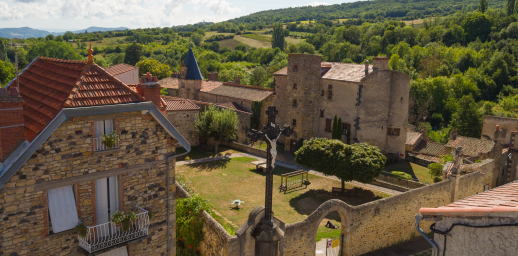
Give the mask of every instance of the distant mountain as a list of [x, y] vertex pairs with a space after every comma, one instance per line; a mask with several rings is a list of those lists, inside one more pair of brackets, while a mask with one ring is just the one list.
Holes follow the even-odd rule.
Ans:
[[84, 33], [85, 31], [85, 30], [89, 32], [102, 32], [106, 31], [123, 30], [121, 31], [126, 30], [130, 28], [124, 27], [111, 28], [97, 27], [90, 27], [82, 30], [72, 31], [74, 33]]
[[[18, 38], [41, 37], [45, 37], [50, 34], [57, 35], [62, 35], [66, 32], [54, 33], [50, 32], [46, 30], [35, 29], [28, 27], [23, 27], [19, 28], [0, 28], [0, 37], [7, 38]], [[123, 27], [114, 28], [94, 27], [88, 27], [90, 28], [74, 31], [71, 32], [76, 33], [84, 33], [85, 31], [92, 32], [108, 31], [121, 30], [126, 30], [129, 28]], [[60, 29], [59, 31], [64, 31]]]

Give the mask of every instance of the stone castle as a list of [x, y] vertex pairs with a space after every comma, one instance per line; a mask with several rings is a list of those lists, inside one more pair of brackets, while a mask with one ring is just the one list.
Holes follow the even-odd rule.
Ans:
[[[388, 69], [388, 57], [374, 57], [373, 65], [351, 64], [323, 62], [321, 56], [305, 54], [289, 54], [288, 59], [288, 66], [274, 73], [275, 85], [274, 90], [250, 86], [238, 85], [239, 81], [225, 83], [217, 80], [217, 74], [209, 74], [209, 81], [203, 79], [194, 55], [191, 49], [181, 67], [181, 73], [160, 81], [161, 85], [167, 88], [170, 96], [222, 105], [229, 104], [235, 109], [252, 113], [252, 103], [258, 101], [263, 102], [261, 106], [259, 128], [266, 123], [265, 109], [273, 103], [280, 111], [277, 121], [280, 126], [288, 124], [294, 127], [294, 134], [289, 138], [281, 138], [286, 151], [293, 151], [297, 140], [318, 137], [331, 138], [332, 128], [332, 121], [335, 116], [342, 119], [343, 135], [347, 129], [351, 129], [351, 142], [367, 142], [378, 147], [385, 153], [391, 153], [403, 156], [405, 149], [406, 134], [408, 119], [408, 110], [410, 77], [403, 73]], [[246, 133], [250, 128], [248, 123], [241, 122], [238, 142], [246, 142]], [[345, 135], [342, 140], [346, 142]]]

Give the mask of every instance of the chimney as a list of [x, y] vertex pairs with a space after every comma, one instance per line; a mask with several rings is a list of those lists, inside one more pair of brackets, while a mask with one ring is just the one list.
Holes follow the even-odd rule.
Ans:
[[497, 140], [499, 139], [497, 138], [500, 138], [502, 131], [501, 129], [500, 131], [500, 126], [498, 125], [496, 125], [496, 128], [494, 134], [494, 139]]
[[366, 60], [365, 63], [365, 75], [368, 75], [369, 71], [369, 60]]
[[0, 88], [0, 162], [4, 162], [25, 140], [24, 133], [23, 100], [16, 88]]
[[208, 76], [208, 80], [211, 81], [218, 81], [218, 76], [219, 76], [218, 72], [212, 72], [214, 73], [209, 73]]
[[456, 140], [457, 136], [457, 130], [455, 129], [456, 130], [452, 130], [450, 134], [450, 140]]
[[373, 69], [376, 70], [389, 70], [388, 61], [389, 63], [389, 58], [387, 57], [374, 57], [373, 60]]
[[148, 71], [146, 75], [141, 77], [141, 82], [137, 87], [137, 92], [142, 95], [145, 99], [146, 101], [150, 101], [154, 103], [157, 108], [162, 112], [164, 113], [166, 111], [162, 109], [161, 102], [161, 93], [160, 95], [161, 87], [157, 81], [158, 81], [156, 76], [152, 76]]
[[238, 76], [234, 81], [235, 84], [240, 84], [240, 79]]
[[453, 152], [452, 156], [453, 158], [454, 164], [454, 168], [460, 170], [460, 166], [461, 166], [463, 162], [462, 155], [462, 151], [463, 153], [462, 147], [457, 147]]

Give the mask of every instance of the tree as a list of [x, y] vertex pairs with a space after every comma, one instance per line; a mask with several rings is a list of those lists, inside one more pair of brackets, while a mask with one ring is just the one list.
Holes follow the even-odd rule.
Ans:
[[220, 46], [220, 44], [216, 41], [214, 41], [214, 43], [213, 41], [209, 47], [209, 49], [215, 52], [219, 52]]
[[76, 53], [71, 44], [66, 43], [64, 42], [48, 41], [46, 42], [39, 42], [33, 45], [27, 53], [27, 59], [31, 61], [38, 56], [54, 58], [60, 59], [71, 60], [79, 60], [84, 59]]
[[377, 147], [364, 143], [359, 143], [351, 145], [347, 145], [340, 141], [336, 140], [331, 140], [323, 138], [312, 138], [309, 140], [305, 141], [303, 146], [299, 150], [295, 152], [295, 161], [300, 165], [313, 169], [326, 175], [330, 175], [338, 177], [342, 182], [342, 192], [345, 187], [345, 182], [354, 180], [365, 183], [372, 182], [381, 172], [384, 169], [386, 158]]
[[462, 99], [458, 102], [458, 106], [457, 110], [453, 115], [451, 124], [452, 128], [457, 129], [459, 135], [477, 138], [481, 136], [480, 135], [482, 130], [482, 117], [478, 110], [478, 106], [471, 94], [462, 97]]
[[431, 176], [435, 183], [441, 181], [443, 167], [444, 166], [439, 163], [432, 163], [428, 165], [428, 168]]
[[335, 116], [333, 120], [332, 129], [332, 139], [337, 139], [337, 125], [338, 119], [336, 115]]
[[166, 78], [170, 76], [172, 72], [169, 67], [169, 66], [160, 62], [156, 60], [148, 59], [140, 61], [135, 66], [139, 68], [139, 76], [142, 76], [149, 72], [153, 75], [158, 77], [157, 78], [158, 80]]
[[282, 24], [275, 24], [273, 28], [272, 37], [272, 48], [278, 48], [282, 50], [284, 50], [286, 44], [283, 31], [283, 27]]
[[192, 42], [197, 46], [199, 46], [201, 43], [203, 39], [203, 36], [201, 34], [197, 33], [192, 33], [190, 38], [191, 42]]
[[514, 0], [508, 0], [507, 7], [507, 13], [509, 16], [513, 14], [514, 14], [514, 13], [516, 6], [516, 1]]
[[15, 75], [12, 68], [14, 68], [14, 66], [7, 62], [0, 60], [0, 81], [1, 87], [5, 86]]
[[54, 36], [51, 34], [47, 35], [45, 38], [47, 41], [52, 40], [54, 40]]
[[247, 51], [247, 45], [243, 44], [239, 44], [235, 46], [234, 49], [234, 50], [238, 50], [243, 52], [246, 53]]
[[125, 56], [124, 63], [132, 65], [136, 65], [136, 63], [140, 61], [140, 58], [142, 54], [142, 46], [138, 45], [134, 43], [133, 45], [127, 47], [126, 51], [125, 52]]
[[481, 13], [485, 13], [485, 12], [488, 8], [488, 0], [480, 0], [478, 9]]
[[484, 13], [476, 12], [465, 18], [462, 24], [466, 37], [466, 43], [474, 41], [478, 38], [483, 41], [489, 40], [489, 35], [491, 31], [492, 24], [488, 17]]
[[236, 112], [230, 109], [218, 109], [215, 105], [210, 105], [208, 109], [201, 113], [196, 116], [195, 127], [199, 135], [203, 137], [210, 137], [214, 138], [215, 142], [215, 153], [219, 152], [218, 151], [218, 147], [219, 143], [223, 140], [232, 140], [236, 139], [238, 128], [239, 121]]

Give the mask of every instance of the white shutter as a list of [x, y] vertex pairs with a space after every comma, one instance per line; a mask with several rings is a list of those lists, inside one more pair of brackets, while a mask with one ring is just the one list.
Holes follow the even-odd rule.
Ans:
[[48, 190], [48, 202], [49, 212], [51, 219], [53, 232], [56, 233], [67, 230], [71, 229], [77, 226], [79, 222], [74, 194], [72, 185], [54, 189]]
[[125, 245], [124, 247], [120, 247], [116, 249], [100, 254], [97, 255], [99, 256], [128, 256], [127, 249]]
[[102, 134], [104, 134], [105, 133], [104, 128], [104, 121], [95, 121], [95, 136], [96, 138], [100, 138]]
[[105, 134], [111, 133], [113, 130], [113, 120], [105, 120], [104, 123], [104, 128]]
[[108, 213], [108, 199], [107, 182], [107, 178], [97, 179], [95, 184], [96, 204], [97, 224], [101, 224], [106, 223], [110, 221]]
[[115, 176], [113, 177], [108, 178], [109, 184], [109, 199], [110, 213], [110, 218], [115, 212], [115, 211], [119, 210], [119, 191], [117, 177]]

